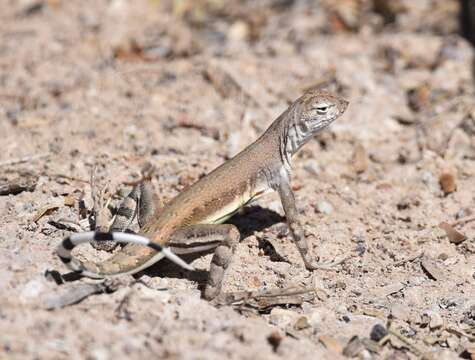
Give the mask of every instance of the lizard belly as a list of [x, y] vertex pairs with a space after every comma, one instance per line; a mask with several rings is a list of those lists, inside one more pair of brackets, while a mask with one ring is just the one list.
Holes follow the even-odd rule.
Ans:
[[232, 201], [211, 213], [203, 220], [203, 223], [210, 224], [220, 224], [224, 222], [234, 215], [240, 208], [245, 206], [251, 203], [258, 198], [271, 191], [271, 189], [266, 186], [252, 191], [249, 189], [243, 193], [235, 197]]

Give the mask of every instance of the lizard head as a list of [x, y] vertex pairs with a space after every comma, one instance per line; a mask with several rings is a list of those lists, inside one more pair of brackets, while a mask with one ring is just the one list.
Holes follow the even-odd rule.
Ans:
[[327, 126], [343, 114], [350, 103], [339, 96], [314, 88], [308, 90], [282, 114], [283, 124], [285, 128], [285, 135], [283, 143], [285, 146], [285, 153], [288, 158], [295, 153], [311, 138], [313, 134]]
[[300, 120], [303, 124], [302, 125], [313, 133], [325, 127], [335, 120], [344, 113], [349, 103], [348, 101], [338, 96], [316, 89], [310, 89], [300, 98], [298, 102], [301, 106]]

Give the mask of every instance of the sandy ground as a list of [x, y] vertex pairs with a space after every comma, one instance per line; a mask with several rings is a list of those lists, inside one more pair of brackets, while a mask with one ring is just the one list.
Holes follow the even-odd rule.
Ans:
[[[226, 6], [220, 1], [126, 1], [4, 0], [0, 2], [0, 269], [0, 359], [112, 359], [116, 358], [237, 359], [317, 359], [355, 357], [364, 359], [465, 358], [475, 357], [475, 223], [462, 220], [474, 215], [475, 183], [475, 109], [472, 46], [458, 35], [458, 2], [452, 1], [343, 1], [238, 1]], [[253, 141], [305, 88], [317, 84], [341, 94], [352, 102], [345, 115], [301, 150], [294, 160], [293, 185], [312, 251], [323, 260], [353, 256], [334, 271], [306, 271], [288, 233], [279, 200], [275, 194], [265, 197], [233, 218], [243, 235], [225, 282], [225, 291], [235, 291], [299, 287], [313, 290], [294, 304], [213, 306], [200, 298], [211, 255], [193, 261], [198, 273], [182, 272], [164, 261], [135, 279], [126, 279], [109, 292], [90, 296], [74, 305], [48, 310], [48, 300], [92, 280], [82, 279], [57, 285], [45, 271], [67, 272], [53, 252], [60, 240], [78, 227], [74, 224], [88, 215], [78, 205], [92, 206], [89, 178], [95, 163], [99, 182], [117, 190], [109, 203], [113, 209], [144, 167], [153, 165], [156, 190], [164, 202]], [[110, 255], [85, 246], [78, 251], [88, 259], [101, 259]], [[389, 327], [389, 337], [378, 343], [378, 330], [383, 336]], [[450, 237], [438, 224], [446, 222]]]

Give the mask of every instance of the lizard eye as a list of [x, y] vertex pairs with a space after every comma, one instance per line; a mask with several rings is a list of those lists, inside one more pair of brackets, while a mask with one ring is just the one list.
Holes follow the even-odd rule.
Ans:
[[329, 108], [329, 106], [327, 105], [319, 105], [321, 106], [316, 106], [315, 108], [317, 112], [317, 114], [322, 115], [326, 114]]

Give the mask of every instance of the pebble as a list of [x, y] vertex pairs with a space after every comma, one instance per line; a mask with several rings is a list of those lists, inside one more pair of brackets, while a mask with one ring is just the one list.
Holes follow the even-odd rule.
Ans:
[[315, 308], [311, 313], [307, 315], [310, 326], [316, 331], [323, 327], [322, 326], [326, 319], [328, 315], [328, 309], [324, 308]]
[[238, 20], [230, 26], [228, 34], [229, 38], [235, 41], [244, 41], [248, 38], [250, 34], [250, 30], [249, 25], [245, 22], [241, 20]]
[[459, 345], [459, 341], [457, 337], [455, 336], [449, 336], [446, 341], [449, 348], [454, 349], [452, 350], [457, 350], [457, 349]]
[[[428, 318], [429, 322], [429, 329], [434, 330], [442, 327], [444, 323], [442, 318], [440, 314], [437, 312], [431, 310], [427, 310], [422, 314], [423, 318]], [[424, 319], [423, 322], [425, 322]]]
[[382, 325], [381, 324], [377, 324], [375, 325], [374, 325], [370, 333], [370, 339], [374, 341], [378, 342], [385, 337], [388, 333], [387, 329]]
[[400, 320], [407, 321], [411, 319], [411, 313], [408, 307], [397, 303], [392, 305], [391, 310], [391, 315], [395, 318]]
[[92, 349], [90, 354], [90, 358], [96, 360], [108, 360], [110, 357], [110, 355], [107, 349], [103, 348], [94, 348], [96, 349]]
[[273, 308], [270, 314], [269, 318], [269, 322], [274, 325], [284, 328], [293, 322], [294, 322], [298, 314], [290, 310], [287, 310], [279, 308]]
[[321, 170], [319, 165], [317, 161], [312, 159], [311, 159], [307, 161], [304, 166], [304, 169], [313, 175], [317, 175], [320, 174]]
[[316, 203], [315, 208], [318, 213], [322, 213], [328, 215], [332, 213], [333, 211], [333, 206], [328, 202], [324, 200], [321, 200]]
[[432, 193], [438, 193], [440, 192], [440, 188], [438, 180], [431, 171], [423, 171], [421, 175], [421, 179], [423, 183], [427, 186]]
[[355, 357], [363, 350], [363, 346], [358, 336], [353, 336], [343, 350], [343, 355], [347, 357]]
[[45, 289], [45, 285], [44, 284], [45, 280], [36, 278], [37, 279], [33, 279], [26, 283], [21, 292], [20, 296], [20, 300], [25, 303], [37, 298]]

